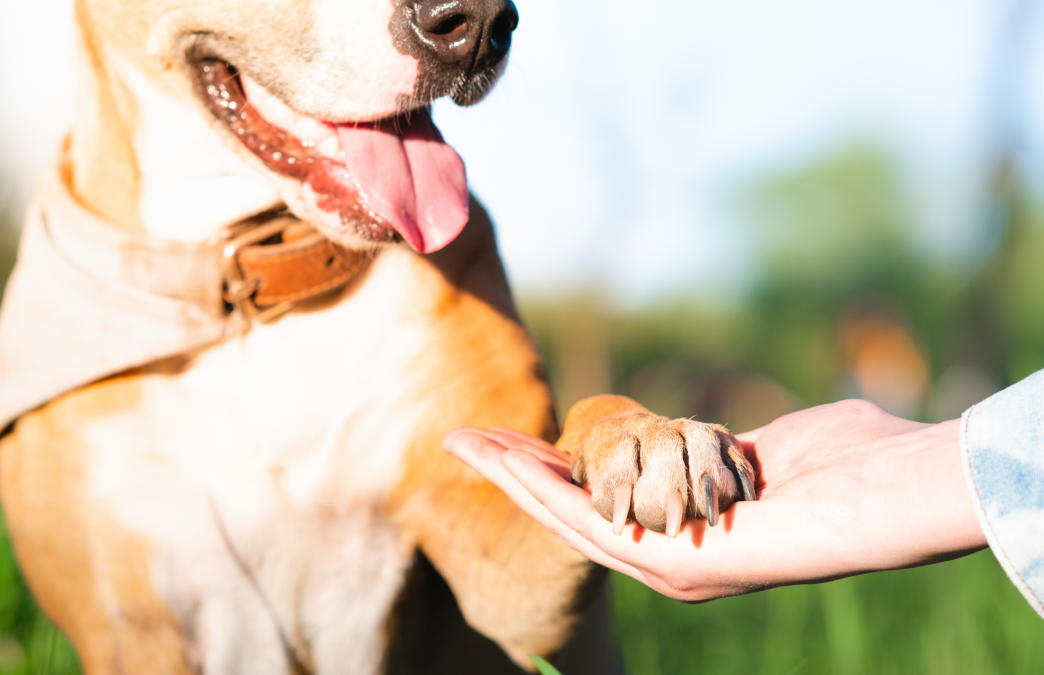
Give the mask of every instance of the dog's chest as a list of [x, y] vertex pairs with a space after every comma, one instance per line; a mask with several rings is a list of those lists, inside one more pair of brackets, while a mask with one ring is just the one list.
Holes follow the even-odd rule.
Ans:
[[381, 257], [352, 298], [328, 310], [296, 314], [204, 352], [190, 369], [178, 375], [145, 378], [139, 407], [98, 425], [91, 432], [96, 451], [91, 481], [93, 491], [111, 503], [121, 524], [146, 537], [156, 552], [153, 573], [157, 586], [192, 632], [201, 665], [234, 662], [264, 673], [281, 661], [273, 644], [298, 645], [322, 672], [370, 673], [379, 667], [387, 615], [402, 584], [413, 551], [382, 513], [383, 500], [402, 474], [401, 462], [418, 426], [437, 403], [437, 392], [423, 392], [431, 322], [418, 299], [422, 293], [411, 256], [393, 252]]

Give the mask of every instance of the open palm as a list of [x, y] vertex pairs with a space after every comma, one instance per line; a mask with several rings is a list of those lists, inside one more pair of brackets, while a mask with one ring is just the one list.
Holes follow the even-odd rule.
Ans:
[[915, 566], [962, 555], [986, 547], [964, 480], [958, 443], [959, 420], [931, 426], [897, 418], [864, 401], [848, 401], [790, 414], [761, 429], [738, 436], [758, 474], [758, 501], [735, 503], [712, 528], [702, 519], [689, 519], [676, 539], [630, 523], [620, 536], [594, 508], [589, 492], [570, 484], [570, 458], [543, 440], [506, 429], [459, 429], [446, 436], [445, 447], [507, 493], [522, 508], [565, 543], [600, 564], [630, 576], [674, 599], [696, 602], [790, 584], [823, 581], [870, 571]]

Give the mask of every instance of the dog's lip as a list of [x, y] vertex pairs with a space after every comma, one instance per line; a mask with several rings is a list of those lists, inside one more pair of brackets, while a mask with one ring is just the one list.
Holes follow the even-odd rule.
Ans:
[[[394, 112], [384, 112], [361, 116], [357, 118], [349, 117], [326, 117], [320, 114], [312, 114], [295, 109], [292, 103], [278, 96], [258, 83], [258, 79], [252, 76], [247, 69], [240, 68], [234, 61], [217, 56], [206, 56], [194, 55], [188, 60], [198, 82], [201, 69], [209, 62], [219, 62], [229, 69], [233, 79], [238, 82], [249, 102], [256, 107], [259, 95], [276, 102], [295, 115], [332, 128], [337, 125], [353, 124], [358, 125], [377, 125], [394, 122], [397, 117], [411, 112], [429, 107], [430, 103], [412, 99], [399, 110]], [[263, 116], [271, 122], [276, 122], [259, 110]], [[253, 90], [248, 92], [248, 88]]]
[[343, 161], [344, 153], [337, 138], [335, 126], [337, 122], [307, 115], [293, 109], [283, 100], [270, 93], [245, 73], [240, 72], [237, 76], [241, 88], [246, 100], [264, 120], [295, 137], [301, 142], [302, 146], [314, 148], [318, 153], [338, 161]]
[[342, 225], [362, 238], [376, 244], [402, 241], [399, 234], [385, 222], [366, 208], [358, 192], [335, 177], [343, 170], [343, 164], [335, 157], [319, 152], [311, 142], [301, 140], [265, 119], [251, 104], [243, 91], [238, 71], [228, 61], [218, 57], [202, 56], [191, 60], [198, 96], [214, 117], [225, 125], [241, 144], [276, 174], [295, 180], [310, 188], [314, 196], [315, 208], [338, 215]]
[[412, 115], [405, 113], [375, 121], [331, 122], [299, 113], [228, 63], [218, 59], [201, 59], [196, 66], [200, 95], [211, 112], [228, 126], [241, 143], [275, 172], [301, 182], [310, 192], [315, 208], [339, 216], [340, 223], [372, 241], [406, 240], [418, 251], [428, 253], [438, 250], [456, 238], [468, 221], [469, 202], [465, 167], [460, 157], [443, 139], [426, 109]]

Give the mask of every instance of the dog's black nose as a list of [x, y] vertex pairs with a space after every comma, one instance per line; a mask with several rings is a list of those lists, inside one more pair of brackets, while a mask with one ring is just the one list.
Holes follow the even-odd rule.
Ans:
[[411, 27], [420, 41], [442, 63], [459, 67], [465, 71], [475, 72], [494, 66], [502, 60], [510, 48], [512, 34], [518, 25], [519, 15], [512, 0], [422, 0], [412, 3]]

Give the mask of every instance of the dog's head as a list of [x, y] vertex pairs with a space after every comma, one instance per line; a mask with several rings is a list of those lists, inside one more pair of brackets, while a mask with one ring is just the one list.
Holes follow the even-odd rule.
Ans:
[[192, 160], [168, 141], [165, 159], [156, 155], [165, 124], [172, 139], [183, 133], [184, 115], [165, 117], [164, 105], [194, 110], [254, 172], [265, 174], [290, 209], [345, 244], [358, 247], [405, 240], [422, 252], [437, 250], [453, 239], [466, 224], [468, 204], [464, 165], [430, 120], [431, 101], [448, 95], [461, 106], [482, 100], [503, 70], [518, 16], [511, 0], [80, 0], [77, 9], [89, 63], [95, 71], [114, 71], [102, 85], [127, 90], [137, 114], [134, 144], [139, 163]]

